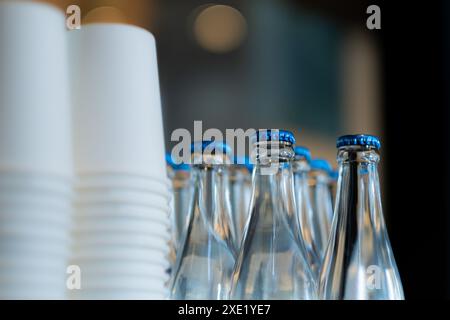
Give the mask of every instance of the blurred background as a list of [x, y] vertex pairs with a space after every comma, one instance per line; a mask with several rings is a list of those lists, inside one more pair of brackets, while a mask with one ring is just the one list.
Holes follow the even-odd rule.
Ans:
[[[71, 4], [80, 5], [83, 23], [102, 22], [121, 22], [136, 25], [149, 30], [156, 36], [167, 149], [171, 148], [170, 135], [176, 128], [185, 128], [193, 132], [193, 120], [203, 120], [203, 130], [210, 128], [285, 128], [295, 132], [300, 145], [307, 145], [315, 157], [327, 158], [335, 166], [335, 140], [338, 135], [350, 133], [368, 133], [381, 136], [383, 145], [381, 174], [384, 208], [392, 244], [407, 298], [450, 298], [450, 292], [450, 188], [450, 153], [449, 74], [450, 6], [447, 1], [430, 1], [425, 4], [356, 0], [263, 0], [219, 1], [183, 0], [41, 0], [53, 3], [65, 10]], [[381, 8], [381, 30], [368, 30], [366, 8], [375, 3]]]

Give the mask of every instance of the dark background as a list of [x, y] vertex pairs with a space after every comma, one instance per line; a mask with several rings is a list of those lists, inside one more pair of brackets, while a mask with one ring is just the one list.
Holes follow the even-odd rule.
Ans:
[[449, 170], [450, 166], [449, 147], [449, 127], [450, 121], [448, 93], [448, 50], [449, 36], [448, 32], [449, 10], [448, 1], [411, 2], [407, 4], [397, 1], [386, 2], [382, 4], [384, 9], [384, 28], [380, 35], [383, 51], [386, 130], [389, 139], [385, 146], [388, 150], [389, 157], [386, 161], [386, 191], [389, 200], [386, 204], [386, 210], [390, 212], [390, 235], [392, 243], [396, 250], [396, 259], [400, 270], [407, 298], [446, 298], [450, 297], [449, 266], [450, 251], [449, 246], [450, 225], [449, 220]]

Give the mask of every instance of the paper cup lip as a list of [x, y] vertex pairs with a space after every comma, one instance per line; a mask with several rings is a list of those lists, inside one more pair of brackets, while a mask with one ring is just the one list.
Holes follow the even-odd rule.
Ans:
[[101, 248], [114, 246], [118, 249], [124, 249], [128, 248], [137, 249], [143, 249], [158, 250], [163, 252], [167, 254], [171, 251], [165, 240], [148, 242], [140, 241], [130, 242], [128, 243], [120, 241], [102, 241], [102, 239], [88, 239], [84, 241], [77, 241], [75, 245], [71, 248], [75, 251], [83, 252], [85, 249], [94, 248]]
[[157, 277], [162, 279], [169, 280], [170, 276], [168, 274], [161, 266], [152, 268], [144, 266], [126, 266], [126, 268], [108, 268], [100, 267], [92, 265], [84, 265], [80, 267], [85, 278], [106, 276], [123, 277], [131, 276], [132, 277]]
[[133, 257], [127, 256], [129, 257], [111, 256], [101, 256], [97, 254], [95, 256], [89, 255], [78, 255], [75, 253], [72, 255], [73, 259], [77, 260], [76, 265], [82, 265], [84, 261], [109, 261], [124, 260], [124, 259], [128, 261], [146, 261], [151, 262], [160, 266], [163, 268], [168, 268], [170, 267], [170, 263], [165, 259], [152, 259], [146, 259], [139, 257]]
[[69, 172], [65, 175], [58, 172], [40, 170], [23, 168], [10, 166], [6, 166], [0, 163], [0, 179], [6, 178], [15, 179], [43, 179], [57, 183], [60, 183], [73, 185], [77, 181], [74, 172]]
[[[44, 210], [57, 210], [62, 213], [62, 211], [66, 212], [71, 215], [73, 211], [73, 208], [70, 203], [47, 202], [33, 201], [27, 200], [24, 204], [24, 201], [14, 201], [4, 202], [0, 199], [0, 211], [13, 210], [17, 211], [20, 210], [34, 210], [31, 208], [38, 208]], [[5, 207], [9, 207], [8, 209]]]
[[123, 179], [128, 180], [134, 180], [142, 182], [153, 182], [165, 185], [169, 187], [171, 186], [171, 182], [166, 173], [160, 175], [138, 174], [130, 172], [120, 171], [96, 171], [86, 172], [87, 171], [77, 174], [77, 185], [80, 184], [84, 185], [88, 180], [95, 181], [105, 181], [105, 179], [110, 179], [119, 181]]
[[104, 187], [100, 188], [85, 188], [77, 189], [77, 198], [89, 198], [87, 197], [98, 198], [102, 197], [105, 198], [129, 198], [133, 197], [138, 198], [150, 198], [157, 199], [168, 202], [170, 200], [171, 196], [170, 192], [155, 188], [156, 189], [143, 189], [135, 188], [137, 189], [121, 188]]
[[89, 281], [83, 281], [82, 277], [81, 284], [82, 288], [91, 289], [89, 288], [116, 289], [155, 289], [159, 288], [161, 289], [165, 288], [165, 284], [166, 282], [162, 279], [156, 276], [154, 277], [147, 276], [143, 277], [137, 277], [134, 279], [114, 279], [116, 280], [106, 279], [104, 280], [99, 278], [95, 279], [89, 279]]
[[[78, 216], [73, 219], [75, 225], [79, 224], [92, 223], [97, 224], [102, 223], [99, 221], [114, 221], [114, 223], [133, 223], [137, 222], [142, 223], [151, 223], [168, 229], [172, 226], [169, 219], [159, 219], [151, 216], [145, 217], [121, 216], [114, 216], [110, 215], [105, 217], [106, 216], [98, 216], [100, 215], [94, 216], [86, 215], [84, 216]], [[142, 235], [136, 234], [137, 237]], [[141, 236], [147, 235], [146, 233]]]
[[55, 188], [56, 189], [44, 188], [37, 188], [33, 186], [18, 187], [18, 186], [0, 186], [0, 197], [5, 197], [9, 192], [9, 196], [18, 197], [42, 197], [46, 198], [50, 197], [59, 198], [65, 198], [71, 201], [75, 197], [76, 193], [74, 191], [67, 189], [66, 190]]
[[85, 235], [91, 233], [101, 233], [105, 234], [110, 232], [117, 235], [121, 233], [124, 235], [130, 234], [134, 234], [140, 232], [146, 232], [150, 235], [157, 235], [169, 241], [171, 237], [168, 228], [162, 226], [149, 228], [151, 226], [139, 226], [140, 223], [126, 225], [122, 224], [109, 225], [105, 225], [97, 224], [99, 225], [94, 225], [87, 223], [83, 224], [79, 223], [73, 231], [73, 235], [77, 237]]
[[103, 212], [100, 210], [85, 210], [83, 211], [79, 210], [74, 220], [75, 221], [95, 219], [116, 219], [123, 218], [125, 219], [142, 221], [143, 220], [151, 220], [169, 227], [171, 226], [171, 222], [168, 214], [165, 210], [160, 210], [152, 209], [151, 211], [145, 212], [132, 212], [131, 210], [128, 212], [112, 212], [109, 210], [103, 210]]
[[118, 203], [112, 202], [106, 202], [102, 203], [75, 203], [75, 208], [78, 215], [87, 215], [92, 214], [107, 215], [109, 211], [115, 215], [120, 214], [129, 215], [127, 214], [142, 215], [146, 215], [150, 212], [152, 213], [156, 212], [161, 213], [169, 217], [171, 209], [169, 205], [150, 204], [132, 203], [122, 202]]
[[76, 191], [78, 195], [95, 194], [102, 194], [104, 195], [108, 193], [110, 194], [127, 193], [132, 193], [144, 195], [144, 194], [162, 197], [168, 200], [172, 197], [172, 195], [168, 188], [156, 186], [141, 186], [138, 185], [134, 186], [128, 186], [125, 188], [121, 186], [101, 186], [77, 187]]
[[143, 213], [131, 212], [123, 214], [123, 213], [98, 212], [92, 212], [87, 211], [83, 213], [79, 211], [76, 217], [75, 216], [75, 221], [86, 219], [102, 219], [126, 218], [132, 220], [149, 220], [153, 221], [169, 226], [171, 225], [171, 223], [167, 213], [161, 210], [159, 210], [156, 215], [154, 211], [147, 213]]
[[44, 179], [50, 181], [59, 182], [65, 184], [72, 184], [76, 182], [76, 177], [72, 172], [66, 176], [58, 174], [51, 172], [46, 172], [34, 170], [30, 170], [16, 169], [8, 167], [9, 168], [3, 168], [0, 164], [0, 179], [6, 178], [13, 179]]
[[32, 201], [43, 203], [53, 203], [57, 202], [70, 204], [74, 198], [73, 196], [65, 195], [66, 196], [56, 194], [51, 192], [29, 192], [25, 193], [21, 192], [15, 192], [11, 194], [11, 191], [6, 192], [2, 192], [0, 187], [0, 203], [13, 203], [18, 201], [18, 204], [22, 204], [24, 200], [25, 201], [29, 201], [34, 202]]
[[4, 228], [3, 224], [0, 230], [0, 238], [4, 236], [10, 238], [23, 239], [24, 242], [26, 238], [27, 240], [38, 242], [36, 241], [67, 241], [69, 244], [71, 240], [70, 227], [65, 230], [58, 228], [51, 227], [46, 230], [38, 229], [40, 230], [35, 229], [35, 224], [28, 225], [18, 224], [14, 226], [9, 225], [7, 229], [2, 229]]
[[84, 268], [88, 269], [89, 268], [96, 269], [94, 268], [100, 269], [105, 268], [103, 269], [123, 270], [127, 271], [129, 267], [130, 269], [135, 267], [138, 268], [143, 268], [153, 270], [161, 270], [166, 273], [166, 269], [162, 268], [160, 264], [156, 264], [152, 262], [146, 261], [128, 261], [118, 260], [114, 262], [100, 261], [85, 261], [81, 263], [78, 263], [78, 266], [83, 269]]
[[82, 284], [82, 288], [94, 288], [92, 287], [110, 289], [117, 288], [117, 289], [124, 288], [131, 288], [129, 289], [138, 288], [146, 289], [151, 288], [164, 288], [167, 280], [163, 276], [157, 275], [138, 275], [134, 276], [130, 275], [114, 275], [114, 278], [108, 277], [103, 278], [99, 277], [94, 278], [87, 278], [85, 277], [81, 279]]
[[69, 265], [65, 257], [58, 257], [57, 259], [54, 257], [50, 257], [44, 260], [43, 259], [39, 260], [26, 258], [20, 257], [18, 260], [17, 257], [8, 257], [8, 259], [1, 259], [0, 266], [0, 270], [5, 270], [10, 269], [15, 270], [18, 272], [30, 272], [31, 268], [34, 272], [36, 270], [40, 272], [51, 272], [56, 271], [58, 272], [62, 270], [65, 272]]
[[170, 203], [165, 204], [147, 200], [139, 199], [124, 199], [116, 198], [110, 199], [92, 198], [90, 199], [85, 199], [79, 200], [79, 199], [74, 202], [75, 207], [87, 207], [91, 206], [114, 205], [118, 205], [122, 204], [135, 205], [154, 207], [158, 206], [165, 211], [167, 209], [168, 214], [171, 210], [169, 204]]
[[121, 289], [120, 291], [112, 290], [106, 290], [102, 288], [89, 288], [82, 290], [73, 290], [70, 294], [70, 296], [78, 300], [129, 300], [127, 299], [136, 300], [156, 300], [166, 299], [169, 294], [167, 288], [151, 287], [147, 289]]

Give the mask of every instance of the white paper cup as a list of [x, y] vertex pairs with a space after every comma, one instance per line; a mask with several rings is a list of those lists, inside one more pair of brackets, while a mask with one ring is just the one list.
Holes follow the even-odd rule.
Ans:
[[0, 3], [0, 19], [2, 23], [0, 36], [0, 171], [20, 171], [52, 174], [64, 177], [73, 177], [71, 113], [69, 90], [69, 79], [65, 21], [65, 14], [55, 7], [40, 3], [7, 1]]
[[149, 290], [156, 289], [163, 290], [165, 286], [166, 281], [165, 277], [155, 276], [157, 277], [147, 276], [123, 275], [115, 275], [111, 277], [107, 277], [95, 276], [96, 277], [83, 276], [81, 282], [81, 287], [87, 289], [91, 288], [116, 289], [126, 289]]
[[92, 221], [97, 224], [101, 221], [116, 221], [119, 223], [124, 221], [124, 223], [137, 222], [152, 223], [156, 225], [159, 225], [167, 230], [171, 227], [169, 219], [166, 212], [156, 209], [151, 209], [146, 212], [146, 215], [141, 216], [128, 214], [117, 214], [105, 212], [101, 214], [94, 212], [91, 214], [78, 214], [75, 221], [75, 225], [80, 224], [88, 224]]
[[33, 284], [37, 286], [52, 286], [64, 285], [67, 275], [62, 269], [61, 272], [42, 272], [36, 271], [30, 268], [29, 272], [24, 272], [20, 273], [10, 270], [7, 272], [0, 273], [0, 286], [8, 284], [18, 284], [16, 285], [25, 284]]
[[12, 172], [0, 172], [0, 193], [6, 192], [9, 193], [22, 193], [51, 194], [56, 196], [60, 195], [64, 197], [73, 197], [74, 193], [74, 181], [71, 179], [65, 179], [57, 176], [53, 176], [33, 173], [33, 172], [24, 173]]
[[106, 187], [111, 188], [128, 188], [140, 190], [160, 190], [167, 194], [171, 186], [171, 181], [166, 177], [163, 178], [159, 177], [152, 177], [129, 174], [124, 173], [120, 174], [116, 173], [99, 173], [97, 174], [79, 174], [76, 185], [77, 189], [81, 189], [102, 188]]
[[79, 300], [161, 300], [166, 299], [168, 295], [168, 291], [166, 289], [162, 289], [158, 288], [142, 290], [130, 290], [122, 289], [118, 290], [104, 289], [90, 289], [74, 290], [70, 292], [70, 296], [74, 299]]
[[60, 242], [70, 243], [71, 237], [69, 228], [55, 227], [51, 225], [46, 226], [42, 225], [38, 227], [31, 222], [27, 223], [20, 223], [12, 222], [10, 223], [2, 223], [0, 226], [0, 237], [4, 238], [15, 239], [22, 239], [22, 241], [34, 242], [35, 241], [62, 241]]
[[82, 219], [85, 217], [96, 219], [108, 219], [118, 217], [123, 217], [131, 220], [135, 219], [137, 220], [148, 219], [155, 220], [168, 225], [170, 224], [169, 211], [167, 207], [163, 206], [152, 206], [118, 203], [107, 204], [78, 205], [76, 209], [76, 216]]
[[66, 212], [71, 212], [72, 208], [72, 204], [73, 200], [69, 197], [65, 197], [57, 196], [49, 194], [44, 194], [37, 192], [20, 192], [16, 193], [12, 192], [0, 192], [0, 211], [11, 211], [20, 210], [23, 208], [31, 208], [35, 207], [40, 209], [48, 208], [53, 210], [57, 209]]
[[95, 249], [104, 248], [108, 248], [115, 247], [119, 249], [134, 248], [152, 249], [159, 250], [165, 252], [167, 256], [169, 253], [169, 247], [167, 241], [158, 237], [152, 237], [144, 236], [140, 237], [136, 236], [132, 237], [131, 235], [126, 239], [127, 236], [122, 235], [117, 237], [119, 239], [113, 239], [112, 235], [106, 235], [102, 234], [101, 236], [85, 236], [78, 238], [73, 248], [74, 251], [81, 252], [86, 249], [97, 248]]
[[76, 264], [81, 264], [84, 262], [94, 262], [98, 261], [105, 262], [124, 261], [147, 262], [159, 265], [165, 268], [169, 267], [166, 253], [164, 247], [160, 250], [144, 248], [118, 248], [92, 247], [90, 248], [83, 248], [83, 250], [73, 250], [72, 261]]
[[[0, 259], [7, 260], [19, 256], [30, 257], [30, 262], [34, 261], [38, 261], [42, 259], [68, 259], [70, 255], [70, 243], [63, 241], [56, 241], [36, 239], [30, 239], [19, 237], [4, 237], [0, 236]], [[35, 256], [34, 260], [30, 256]]]
[[[90, 229], [93, 228], [103, 230], [118, 230], [138, 232], [140, 229], [144, 235], [148, 235], [150, 231], [157, 230], [157, 232], [163, 230], [163, 236], [169, 231], [170, 224], [169, 226], [168, 220], [147, 218], [141, 219], [131, 218], [128, 216], [103, 216], [103, 217], [84, 215], [86, 216], [77, 216], [75, 221], [76, 229], [84, 230], [86, 228]], [[164, 215], [164, 212], [160, 213]]]
[[24, 254], [9, 255], [6, 257], [0, 257], [0, 270], [17, 270], [17, 272], [29, 272], [35, 270], [38, 272], [59, 272], [66, 269], [68, 265], [68, 259], [60, 257], [50, 257], [31, 253], [33, 254], [22, 255]]
[[160, 265], [147, 262], [122, 261], [110, 262], [111, 261], [105, 262], [98, 261], [94, 262], [84, 261], [78, 265], [81, 268], [83, 275], [94, 276], [126, 275], [145, 276], [154, 276], [164, 278], [168, 277], [168, 274], [165, 269]]
[[63, 282], [57, 285], [42, 285], [30, 284], [16, 283], [2, 284], [0, 290], [0, 299], [3, 300], [61, 300], [66, 299], [66, 292], [65, 283]]
[[26, 224], [33, 223], [37, 228], [41, 225], [54, 225], [55, 227], [70, 228], [72, 225], [72, 212], [68, 211], [60, 210], [53, 208], [44, 208], [37, 206], [31, 207], [33, 206], [15, 205], [11, 205], [7, 206], [0, 204], [0, 225], [6, 223], [13, 223], [17, 224], [26, 223]]
[[79, 191], [76, 198], [76, 203], [82, 204], [89, 203], [103, 203], [107, 202], [118, 203], [126, 203], [146, 205], [155, 205], [160, 206], [165, 208], [169, 208], [169, 194], [166, 195], [153, 192], [147, 192], [127, 190], [115, 189], [102, 189], [98, 190], [93, 190]]
[[146, 176], [166, 178], [165, 151], [155, 41], [151, 33], [143, 29], [127, 25], [111, 24], [93, 24], [85, 26], [76, 32], [69, 33], [69, 39], [73, 47], [71, 61], [74, 65], [73, 86], [74, 115], [75, 133], [75, 162], [76, 170], [79, 174], [105, 172], [129, 173]]
[[144, 221], [130, 221], [118, 222], [105, 220], [107, 221], [97, 221], [78, 223], [73, 232], [75, 237], [79, 238], [88, 236], [94, 234], [113, 234], [127, 236], [133, 233], [145, 234], [158, 237], [168, 242], [171, 238], [168, 229], [160, 224], [156, 224], [152, 221], [142, 222]]

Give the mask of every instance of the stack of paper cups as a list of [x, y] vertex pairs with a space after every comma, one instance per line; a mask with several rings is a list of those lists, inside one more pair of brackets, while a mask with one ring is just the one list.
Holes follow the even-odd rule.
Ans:
[[72, 164], [72, 137], [65, 22], [64, 14], [51, 6], [27, 2], [0, 2], [0, 299], [64, 299], [66, 287], [66, 269], [70, 247], [70, 227], [73, 171]]
[[132, 26], [113, 24], [91, 24], [69, 33], [72, 48], [74, 117], [75, 147], [75, 165], [78, 176], [74, 246], [72, 261], [81, 268], [81, 289], [70, 292], [73, 298], [88, 299], [164, 299], [167, 293], [166, 287], [168, 262], [169, 220], [169, 185], [166, 175], [164, 141], [155, 45], [154, 37], [145, 30]]

